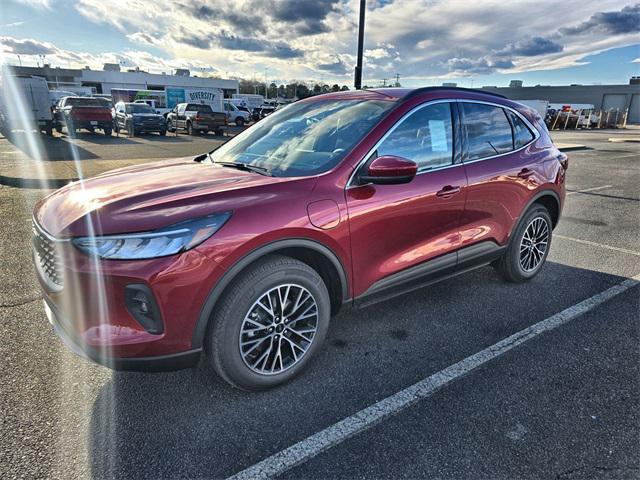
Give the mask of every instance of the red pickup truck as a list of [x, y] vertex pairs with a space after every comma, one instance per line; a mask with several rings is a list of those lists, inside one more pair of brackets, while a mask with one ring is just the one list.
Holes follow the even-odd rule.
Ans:
[[71, 137], [80, 129], [85, 129], [92, 132], [100, 128], [106, 136], [111, 136], [113, 127], [113, 123], [112, 112], [101, 99], [89, 97], [62, 97], [55, 108], [54, 115], [54, 127], [58, 132], [62, 132], [63, 127], [66, 127], [68, 133]]

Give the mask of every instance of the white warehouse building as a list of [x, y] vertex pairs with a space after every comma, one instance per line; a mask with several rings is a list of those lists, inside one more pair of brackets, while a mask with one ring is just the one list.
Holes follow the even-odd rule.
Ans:
[[173, 87], [196, 88], [215, 88], [223, 90], [225, 97], [230, 97], [235, 93], [239, 93], [239, 84], [238, 80], [191, 76], [188, 70], [179, 69], [173, 74], [157, 74], [136, 70], [130, 70], [122, 71], [118, 64], [106, 64], [103, 70], [59, 68], [46, 65], [42, 67], [27, 67], [17, 66], [13, 67], [15, 74], [27, 76], [38, 76], [46, 78], [50, 90], [68, 90], [80, 87], [91, 90], [91, 93], [100, 94], [109, 94], [112, 89], [151, 90], [163, 90]]

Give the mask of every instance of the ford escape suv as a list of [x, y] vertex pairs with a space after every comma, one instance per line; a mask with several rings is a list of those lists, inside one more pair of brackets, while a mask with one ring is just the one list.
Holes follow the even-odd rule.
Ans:
[[208, 154], [124, 168], [65, 186], [37, 203], [33, 217], [33, 250], [47, 315], [60, 337], [77, 353], [111, 368], [156, 370], [192, 366], [204, 353], [220, 376], [238, 388], [258, 390], [278, 385], [299, 373], [322, 345], [330, 319], [341, 307], [366, 305], [490, 263], [510, 282], [527, 281], [539, 273], [547, 256], [564, 201], [567, 158], [553, 144], [541, 118], [535, 111], [499, 96], [467, 89], [425, 88], [415, 90], [389, 89], [332, 93], [300, 101], [278, 111]]

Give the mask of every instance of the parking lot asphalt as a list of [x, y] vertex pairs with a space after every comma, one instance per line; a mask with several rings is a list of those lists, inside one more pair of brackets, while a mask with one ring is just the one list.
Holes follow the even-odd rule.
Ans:
[[[170, 373], [149, 374], [113, 372], [76, 357], [55, 337], [44, 316], [29, 253], [30, 211], [45, 190], [0, 186], [0, 242], [2, 246], [0, 268], [0, 404], [2, 408], [0, 440], [0, 478], [224, 478], [241, 471], [466, 358], [640, 273], [640, 196], [640, 145], [608, 142], [610, 137], [625, 138], [629, 131], [554, 132], [555, 141], [586, 144], [587, 149], [570, 153], [569, 192], [562, 220], [555, 231], [548, 264], [532, 282], [517, 285], [504, 283], [490, 267], [360, 310], [343, 312], [333, 319], [325, 346], [303, 376], [280, 388], [264, 393], [242, 393], [221, 382], [203, 360], [198, 368]], [[465, 374], [418, 402], [280, 474], [284, 478], [635, 478], [640, 478], [640, 287], [634, 286], [555, 329], [542, 334]]]

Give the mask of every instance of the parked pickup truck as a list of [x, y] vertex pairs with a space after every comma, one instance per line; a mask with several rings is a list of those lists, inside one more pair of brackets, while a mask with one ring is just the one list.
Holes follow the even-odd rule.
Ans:
[[98, 129], [103, 130], [104, 134], [108, 136], [112, 135], [113, 121], [111, 109], [101, 99], [89, 97], [65, 97], [60, 99], [55, 108], [54, 115], [54, 126], [58, 132], [62, 132], [62, 128], [66, 128], [69, 135], [72, 136], [80, 129], [85, 129], [92, 132]]
[[210, 105], [190, 103], [179, 103], [167, 115], [167, 131], [174, 132], [180, 130], [185, 131], [192, 136], [198, 132], [204, 132], [213, 131], [218, 135], [222, 135], [224, 130], [227, 126], [227, 115], [223, 112], [214, 112]]

